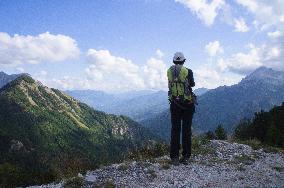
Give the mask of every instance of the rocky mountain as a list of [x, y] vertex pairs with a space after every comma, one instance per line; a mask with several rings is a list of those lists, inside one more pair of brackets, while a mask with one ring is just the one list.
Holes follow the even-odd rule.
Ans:
[[1, 71], [0, 74], [0, 88], [2, 87], [11, 81], [15, 79], [21, 75], [22, 74], [15, 74], [9, 75]]
[[96, 167], [102, 164], [106, 164], [123, 159], [129, 150], [137, 148], [150, 140], [158, 140], [154, 135], [134, 121], [124, 116], [109, 115], [101, 111], [97, 111], [56, 89], [52, 89], [44, 86], [27, 75], [22, 75], [0, 89], [0, 183], [0, 187], [10, 184], [11, 186], [28, 185], [53, 181], [58, 178], [82, 170]]
[[[198, 98], [199, 105], [197, 106], [193, 121], [193, 130], [196, 132], [202, 132], [215, 129], [221, 123], [229, 132], [233, 130], [236, 125], [242, 119], [247, 118], [249, 119], [253, 117], [254, 113], [262, 110], [267, 111], [276, 105], [280, 105], [284, 100], [284, 72], [272, 70], [272, 69], [264, 67], [260, 67], [237, 84], [230, 86], [223, 86], [210, 90]], [[158, 133], [165, 138], [169, 139], [170, 131], [170, 115], [169, 110], [166, 110], [155, 117], [141, 122], [145, 127], [149, 127], [154, 132]]]
[[201, 88], [195, 89], [194, 92], [197, 96], [200, 96], [204, 94], [208, 91], [210, 90], [208, 89], [203, 87]]
[[169, 164], [169, 157], [165, 156], [147, 161], [138, 162], [134, 161], [111, 165], [101, 169], [89, 171], [83, 176], [80, 174], [72, 179], [67, 180], [43, 186], [36, 186], [36, 188], [46, 188], [74, 186], [81, 187], [139, 187], [152, 188], [161, 187], [165, 188], [178, 187], [207, 187], [211, 188], [220, 187], [283, 187], [284, 181], [284, 154], [279, 152], [275, 153], [269, 153], [262, 149], [255, 150], [247, 145], [217, 140], [213, 140], [201, 146], [206, 153], [196, 154], [191, 158], [189, 165], [184, 165], [174, 166]]

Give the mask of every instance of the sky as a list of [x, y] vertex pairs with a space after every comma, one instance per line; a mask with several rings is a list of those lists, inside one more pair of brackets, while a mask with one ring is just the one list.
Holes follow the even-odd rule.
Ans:
[[183, 52], [187, 60], [185, 66], [193, 70], [197, 88], [205, 87], [211, 89], [219, 86], [236, 84], [247, 75], [259, 67], [264, 66], [279, 70], [284, 70], [284, 0], [136, 0], [60, 0], [41, 0], [0, 0], [0, 70], [9, 74], [28, 73], [45, 85], [63, 90], [82, 89], [100, 90], [111, 93], [135, 90], [167, 90], [167, 83], [166, 70], [171, 66], [174, 53], [178, 51]]

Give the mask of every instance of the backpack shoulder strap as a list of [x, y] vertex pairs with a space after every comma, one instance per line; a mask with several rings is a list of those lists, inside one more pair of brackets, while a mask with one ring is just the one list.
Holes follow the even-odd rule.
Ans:
[[170, 67], [170, 71], [171, 77], [172, 80], [170, 81], [179, 81], [179, 76], [182, 69], [182, 65], [174, 65]]

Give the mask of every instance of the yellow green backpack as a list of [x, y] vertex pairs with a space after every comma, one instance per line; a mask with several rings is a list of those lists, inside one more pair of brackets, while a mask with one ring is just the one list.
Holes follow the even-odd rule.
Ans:
[[188, 76], [188, 69], [182, 66], [177, 64], [170, 67], [167, 72], [168, 81], [169, 93], [169, 99], [172, 100], [174, 99], [182, 101], [188, 101], [188, 102], [192, 101], [192, 96], [191, 89], [189, 85]]

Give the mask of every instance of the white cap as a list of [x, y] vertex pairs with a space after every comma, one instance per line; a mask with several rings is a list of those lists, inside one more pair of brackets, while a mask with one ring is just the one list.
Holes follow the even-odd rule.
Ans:
[[186, 60], [182, 52], [177, 52], [174, 54], [173, 61], [182, 61]]

